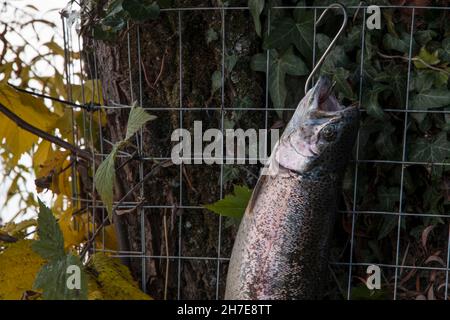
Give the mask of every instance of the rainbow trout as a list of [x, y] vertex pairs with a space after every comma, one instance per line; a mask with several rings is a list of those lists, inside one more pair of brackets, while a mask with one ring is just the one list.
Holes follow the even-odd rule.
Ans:
[[327, 263], [329, 244], [337, 206], [337, 201], [345, 169], [351, 154], [359, 126], [359, 111], [356, 106], [346, 107], [342, 106], [331, 93], [332, 85], [327, 78], [321, 77], [317, 83], [302, 99], [279, 141], [275, 146], [267, 165], [268, 174], [260, 176], [244, 215], [235, 241], [228, 270], [225, 299], [320, 299], [327, 274]]

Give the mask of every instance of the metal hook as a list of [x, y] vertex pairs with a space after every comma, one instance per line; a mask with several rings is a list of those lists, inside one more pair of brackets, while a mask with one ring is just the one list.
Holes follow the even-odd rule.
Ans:
[[327, 7], [324, 11], [320, 16], [316, 23], [316, 26], [320, 23], [325, 15], [330, 9], [334, 8], [338, 8], [342, 9], [344, 17], [344, 19], [341, 27], [336, 35], [324, 53], [315, 66], [307, 79], [306, 83], [305, 84], [305, 94], [307, 93], [309, 85], [314, 75], [323, 63], [324, 60], [329, 53], [332, 49], [339, 38], [342, 34], [347, 24], [348, 18], [347, 10], [346, 10], [345, 6], [339, 3], [334, 3]]

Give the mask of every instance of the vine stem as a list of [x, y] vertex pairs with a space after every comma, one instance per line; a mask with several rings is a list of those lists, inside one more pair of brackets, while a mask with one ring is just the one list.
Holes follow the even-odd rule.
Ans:
[[[425, 65], [427, 68], [450, 75], [450, 72], [444, 69], [433, 66], [429, 64], [419, 57], [415, 57], [411, 58], [411, 61], [417, 61]], [[380, 52], [377, 52], [380, 57], [388, 59], [401, 59], [407, 61], [410, 59], [408, 58], [403, 56], [397, 55], [387, 55]]]

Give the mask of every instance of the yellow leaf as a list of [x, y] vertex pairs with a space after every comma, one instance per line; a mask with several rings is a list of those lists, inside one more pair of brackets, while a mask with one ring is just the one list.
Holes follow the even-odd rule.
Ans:
[[[54, 192], [59, 194], [60, 193], [70, 197], [71, 195], [71, 184], [69, 179], [71, 175], [70, 161], [67, 158], [70, 153], [69, 151], [55, 151], [50, 158], [49, 158], [42, 164], [38, 168], [36, 174], [36, 180], [40, 182], [37, 186], [37, 191], [40, 192], [47, 188], [51, 189]], [[46, 183], [41, 182], [43, 181], [46, 181]]]
[[44, 140], [44, 141], [40, 142], [38, 147], [36, 151], [33, 156], [33, 167], [34, 167], [36, 171], [48, 160], [46, 159], [51, 159], [53, 156], [54, 152], [52, 148], [52, 144], [50, 142]]
[[[102, 231], [100, 231], [96, 238], [96, 242], [95, 242], [98, 249], [106, 249], [110, 250], [117, 251], [119, 248], [116, 235], [115, 230], [114, 224], [106, 226]], [[90, 228], [91, 232], [94, 232], [93, 228]]]
[[[52, 113], [45, 105], [42, 100], [36, 98], [30, 95], [19, 92], [4, 83], [0, 83], [0, 103], [30, 124], [44, 131], [49, 132], [53, 129], [58, 118], [58, 116]], [[3, 115], [0, 115], [0, 139], [3, 143], [3, 147], [13, 156], [6, 163], [7, 167], [12, 167], [16, 165], [22, 154], [31, 150], [32, 146], [38, 141], [38, 137], [26, 131], [21, 129], [13, 122]]]
[[37, 223], [36, 219], [28, 219], [22, 221], [18, 223], [10, 222], [3, 226], [0, 230], [7, 233], [7, 234], [11, 236], [16, 237], [22, 233], [28, 228], [37, 225]]
[[9, 245], [4, 251], [0, 252], [0, 300], [16, 300], [20, 299], [25, 291], [32, 289], [36, 274], [45, 262], [42, 258], [31, 249], [32, 240], [22, 240]]
[[[435, 65], [439, 63], [440, 61], [439, 56], [439, 52], [436, 50], [435, 52], [431, 53], [424, 47], [423, 46], [420, 50], [418, 57], [419, 58], [429, 65]], [[420, 61], [414, 60], [414, 64], [417, 69], [423, 69], [428, 68], [425, 64]]]
[[53, 129], [55, 124], [58, 119], [58, 116], [54, 114], [47, 108], [42, 100], [34, 97], [31, 95], [19, 92], [5, 84], [0, 84], [0, 103], [1, 103], [25, 121], [34, 126], [42, 130], [47, 132], [52, 129]]
[[120, 263], [118, 259], [114, 259], [109, 257], [103, 253], [99, 252], [92, 256], [92, 258], [89, 263], [89, 267], [94, 271], [95, 278], [102, 294], [103, 298], [107, 300], [152, 300], [152, 298], [140, 290], [137, 283], [132, 277], [130, 272], [126, 266]]
[[71, 247], [80, 245], [84, 241], [86, 240], [86, 233], [87, 231], [85, 222], [79, 215], [73, 216], [73, 211], [74, 210], [70, 209], [63, 212], [59, 217], [59, 225], [63, 234], [64, 238], [64, 245], [66, 250]]

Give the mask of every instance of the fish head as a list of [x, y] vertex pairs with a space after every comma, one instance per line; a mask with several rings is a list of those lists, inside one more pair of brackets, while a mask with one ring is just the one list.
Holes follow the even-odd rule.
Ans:
[[355, 142], [359, 125], [359, 110], [357, 106], [344, 107], [332, 94], [333, 85], [327, 77], [321, 77], [313, 88], [309, 90], [298, 106], [293, 116], [274, 151], [275, 161], [282, 167], [302, 174], [317, 169], [327, 172], [343, 171], [351, 155], [353, 146]]

